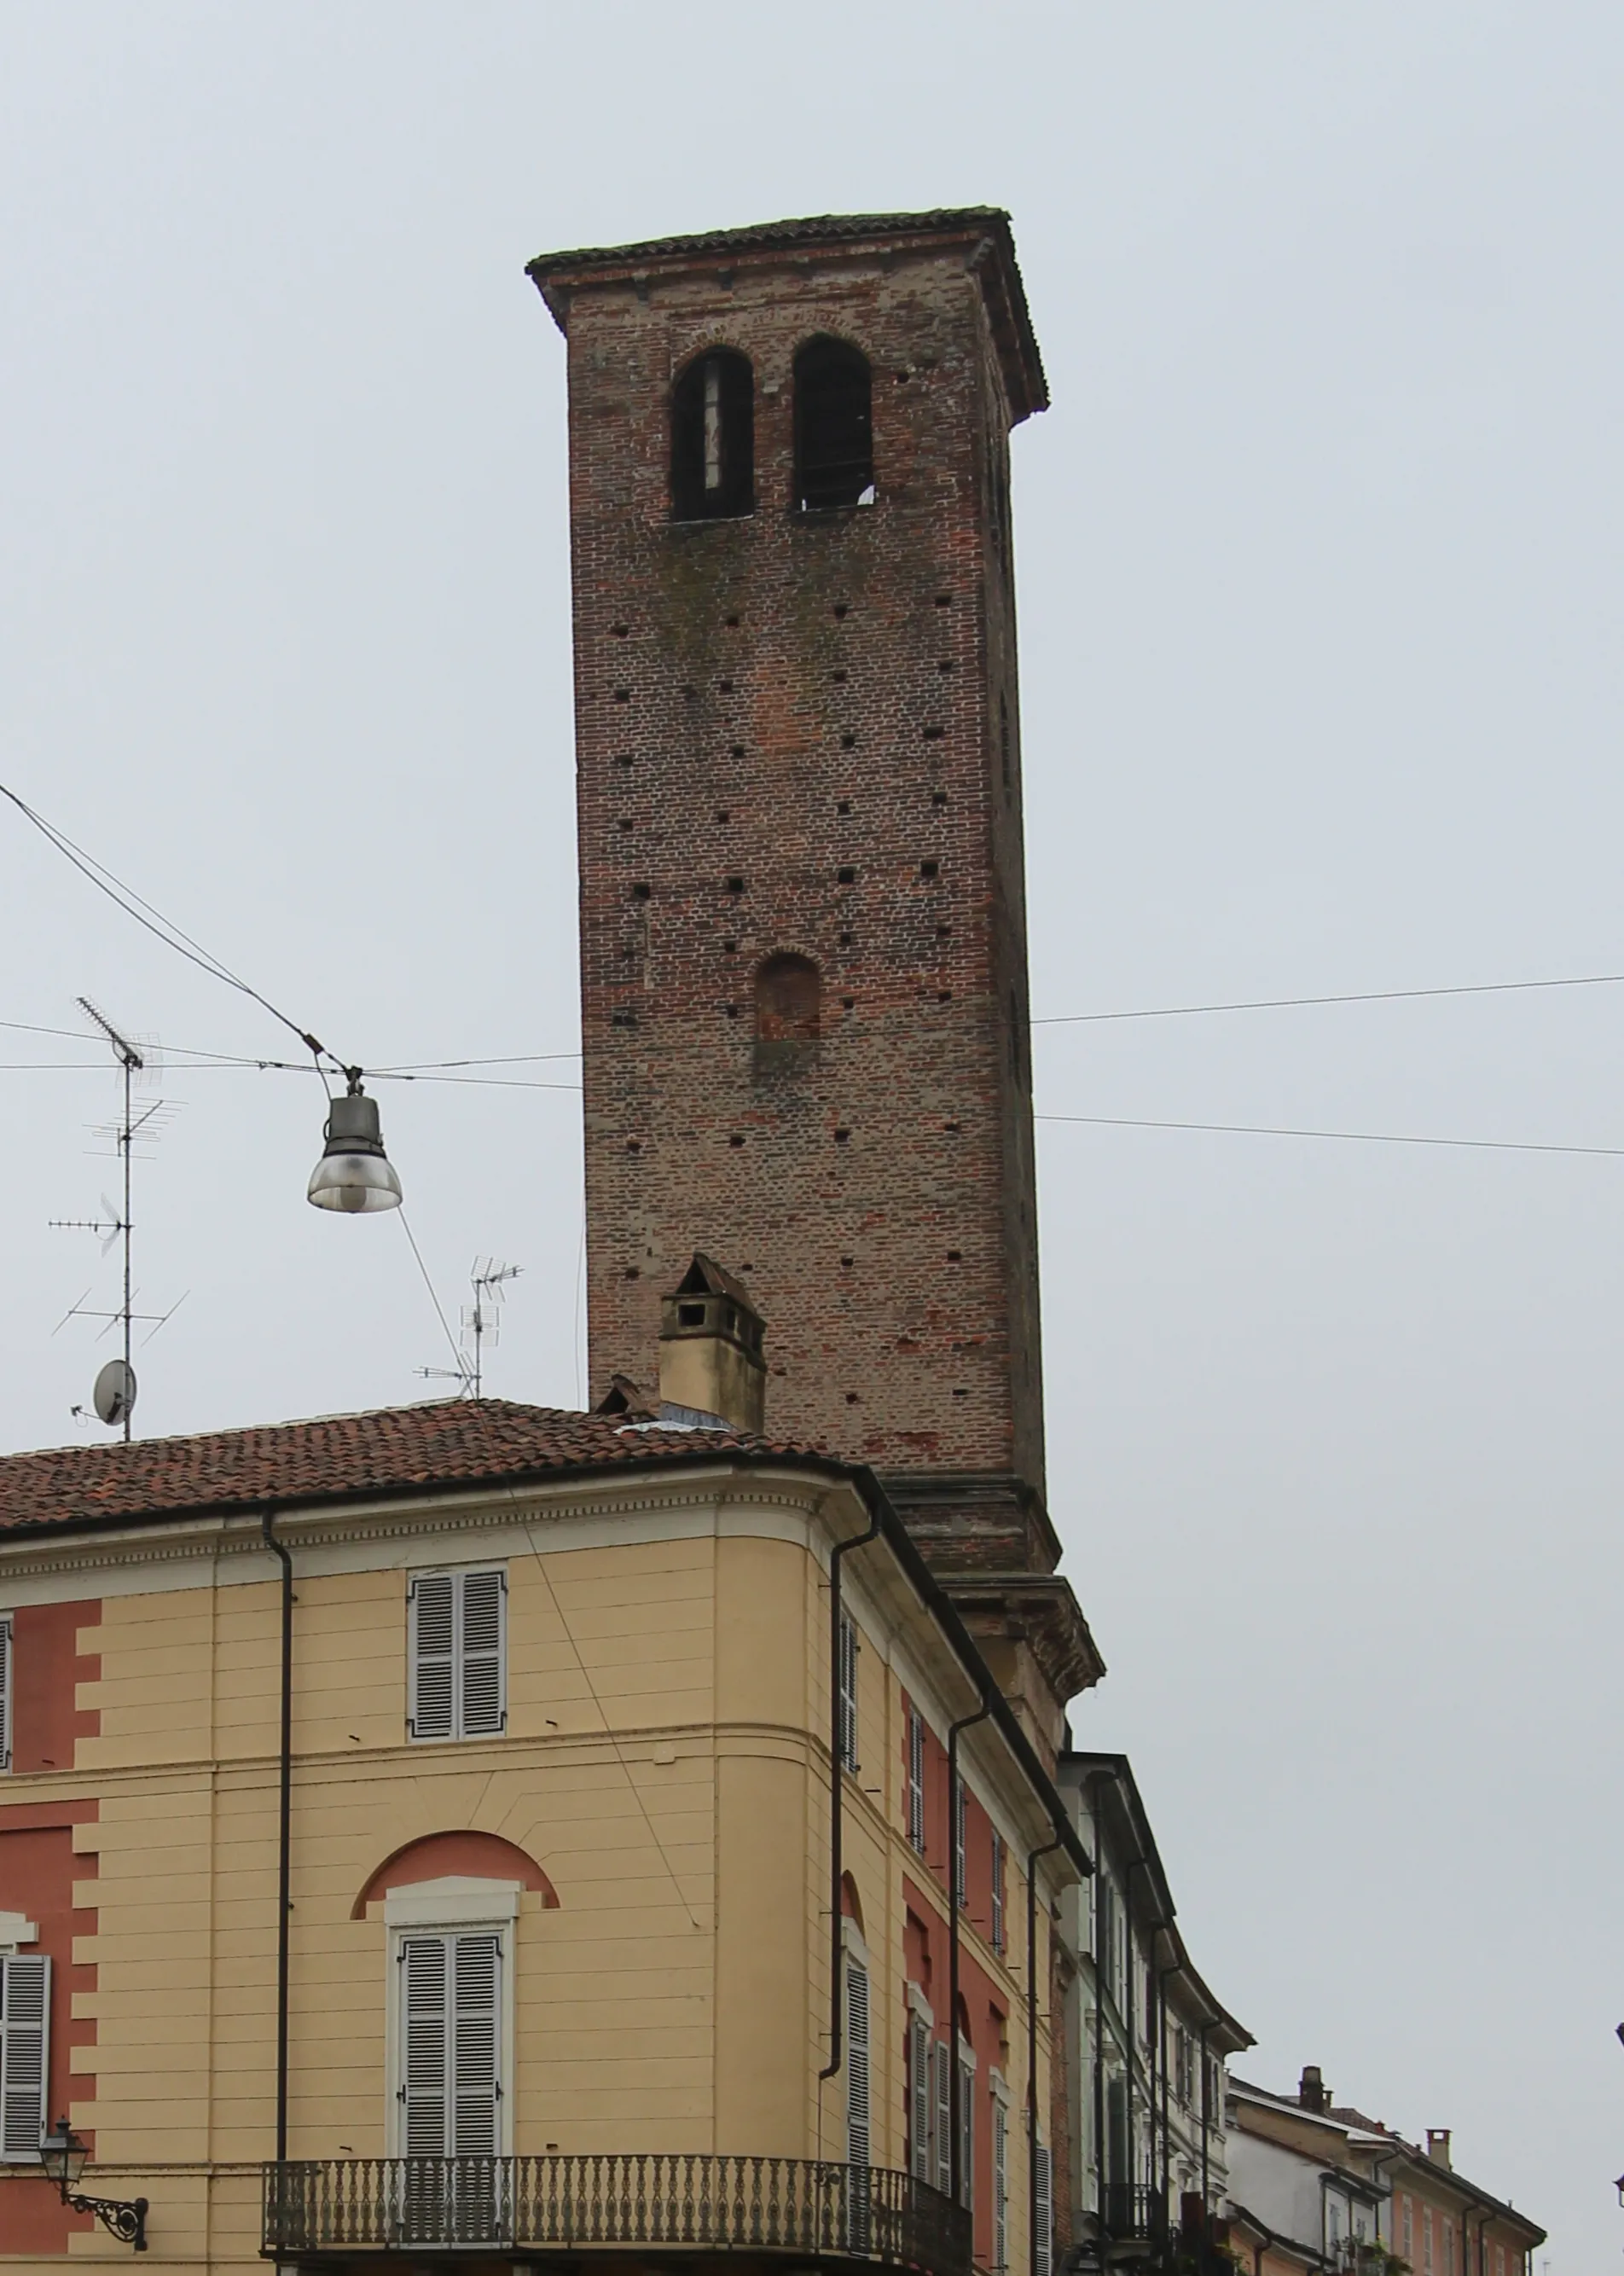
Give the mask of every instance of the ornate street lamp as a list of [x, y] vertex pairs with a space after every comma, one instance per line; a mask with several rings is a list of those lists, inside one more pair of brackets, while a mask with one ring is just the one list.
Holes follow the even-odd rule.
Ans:
[[78, 2188], [88, 2155], [87, 2146], [76, 2136], [65, 2115], [59, 2118], [54, 2130], [41, 2139], [40, 2158], [46, 2174], [57, 2185], [64, 2205], [72, 2212], [92, 2213], [112, 2235], [140, 2252], [148, 2249], [145, 2227], [149, 2202], [144, 2197], [127, 2202], [80, 2195]]

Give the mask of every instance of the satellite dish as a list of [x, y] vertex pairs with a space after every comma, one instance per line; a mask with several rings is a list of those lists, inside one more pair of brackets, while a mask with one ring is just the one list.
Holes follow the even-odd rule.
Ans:
[[101, 1422], [110, 1427], [119, 1425], [132, 1413], [137, 1395], [137, 1383], [133, 1369], [124, 1360], [113, 1360], [105, 1364], [96, 1376], [93, 1394], [95, 1409]]

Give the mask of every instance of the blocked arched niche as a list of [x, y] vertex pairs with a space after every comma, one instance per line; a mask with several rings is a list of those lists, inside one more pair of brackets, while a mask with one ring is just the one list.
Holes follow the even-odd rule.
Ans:
[[840, 1885], [842, 1916], [852, 1921], [860, 1936], [863, 1933], [863, 1919], [861, 1901], [854, 1878], [849, 1871], [843, 1874]]
[[382, 1900], [390, 1891], [427, 1881], [460, 1876], [519, 1885], [520, 1890], [541, 1893], [545, 1908], [558, 1908], [559, 1899], [543, 1870], [525, 1851], [498, 1836], [474, 1831], [452, 1831], [421, 1837], [397, 1850], [374, 1870], [361, 1889], [352, 1909], [352, 1918], [364, 1919], [368, 1903]]

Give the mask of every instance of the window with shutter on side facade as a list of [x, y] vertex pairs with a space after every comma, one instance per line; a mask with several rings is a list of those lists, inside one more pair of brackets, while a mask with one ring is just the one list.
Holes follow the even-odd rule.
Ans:
[[936, 2157], [936, 2187], [944, 2196], [952, 2193], [952, 2053], [945, 2042], [938, 2042], [935, 2048], [935, 2095], [934, 2136]]
[[498, 1569], [420, 1574], [411, 1582], [409, 1603], [409, 1735], [415, 1741], [438, 1741], [500, 1734], [505, 1728], [505, 1574]]
[[961, 2041], [960, 2052], [960, 2201], [968, 2209], [974, 2206], [975, 2128], [975, 2071], [973, 2053], [967, 2043]]
[[854, 2250], [867, 2250], [870, 2229], [871, 2084], [869, 1981], [867, 1968], [849, 1953], [846, 1963], [846, 2079], [847, 2090], [847, 2215], [849, 2242]]
[[838, 1728], [839, 1760], [846, 1770], [855, 1772], [859, 1767], [857, 1747], [857, 1673], [858, 1643], [856, 1627], [849, 1617], [842, 1617], [839, 1634], [839, 1696], [838, 1704]]
[[908, 2169], [915, 2178], [930, 2184], [934, 2179], [932, 2144], [933, 2065], [930, 2029], [922, 2014], [910, 2013], [908, 2020]]
[[50, 1961], [42, 1954], [0, 1956], [0, 2159], [37, 2162], [42, 2138], [47, 2128]]
[[1052, 2168], [1051, 2150], [1040, 2141], [1036, 2143], [1035, 2189], [1036, 2227], [1032, 2246], [1033, 2276], [1051, 2276], [1052, 2263]]
[[1007, 2267], [1007, 2112], [1002, 2101], [994, 2098], [992, 2111], [992, 2266], [997, 2271]]
[[916, 1708], [909, 1711], [907, 1732], [907, 1836], [910, 1846], [916, 1853], [922, 1854], [925, 1847], [925, 1794], [924, 1791], [925, 1736], [923, 1719]]
[[11, 1757], [11, 1699], [12, 1625], [10, 1614], [0, 1613], [0, 1771], [10, 1771]]

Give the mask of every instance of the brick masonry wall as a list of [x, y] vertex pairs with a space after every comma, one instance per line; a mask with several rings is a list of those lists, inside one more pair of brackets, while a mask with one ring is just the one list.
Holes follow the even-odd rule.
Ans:
[[[1017, 1473], [1041, 1491], [1043, 1459], [1006, 401], [969, 237], [764, 255], [578, 284], [568, 303], [590, 1367], [595, 1399], [616, 1372], [654, 1383], [659, 1304], [697, 1247], [744, 1277], [768, 1324], [768, 1424], [885, 1468]], [[755, 368], [755, 512], [732, 520], [675, 524], [669, 514], [671, 383], [694, 354], [717, 345], [741, 349]], [[856, 342], [872, 360], [877, 505], [809, 517], [793, 512], [793, 356], [820, 331]], [[780, 950], [813, 958], [823, 980], [821, 1039], [768, 1068], [754, 1051], [754, 974]]]

